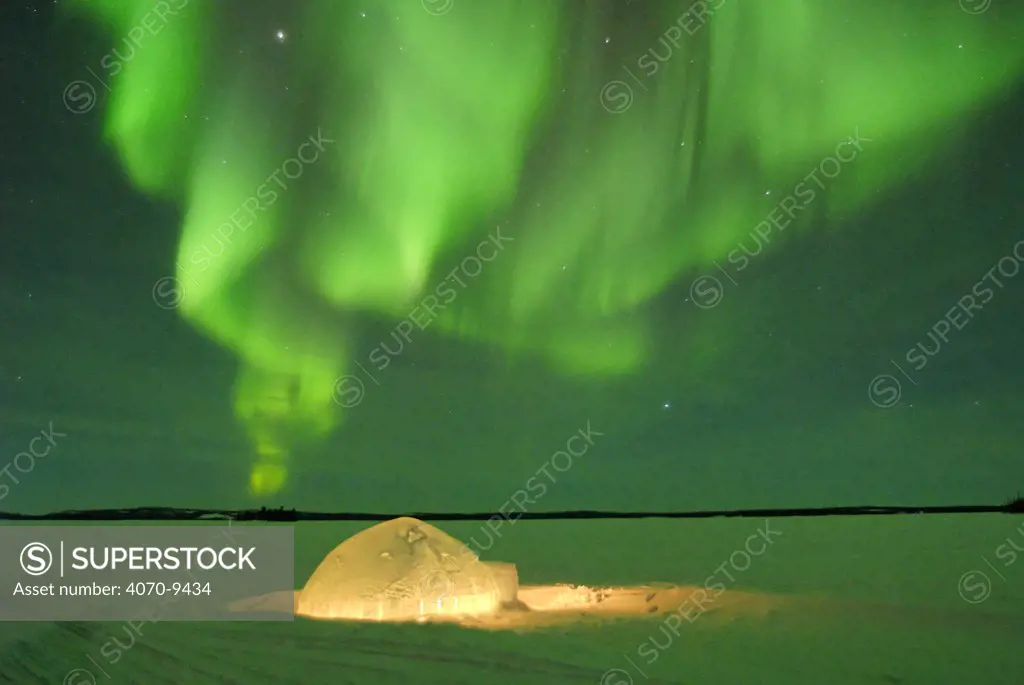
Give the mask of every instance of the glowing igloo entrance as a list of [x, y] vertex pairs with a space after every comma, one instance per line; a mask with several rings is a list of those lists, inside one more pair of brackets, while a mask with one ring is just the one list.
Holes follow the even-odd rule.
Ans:
[[339, 544], [319, 565], [296, 598], [296, 614], [319, 618], [394, 621], [495, 614], [506, 601], [515, 600], [517, 581], [514, 567], [508, 564], [484, 563], [462, 543], [433, 526], [413, 518], [403, 517], [379, 524], [361, 532]]

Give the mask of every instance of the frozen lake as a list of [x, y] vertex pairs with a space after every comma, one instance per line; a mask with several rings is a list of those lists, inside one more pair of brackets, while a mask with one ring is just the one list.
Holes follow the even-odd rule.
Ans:
[[[1024, 551], [1024, 517], [1004, 515], [679, 520], [579, 521], [520, 521], [488, 537], [477, 521], [434, 524], [478, 550], [484, 560], [515, 562], [522, 584], [576, 583], [591, 587], [654, 584], [725, 587], [722, 594], [670, 621], [662, 608], [650, 617], [583, 622], [520, 630], [481, 630], [454, 625], [349, 623], [297, 619], [290, 623], [150, 623], [133, 630], [125, 623], [0, 624], [0, 683], [86, 685], [96, 683], [197, 684], [486, 684], [598, 683], [602, 685], [759, 683], [766, 685], [924, 685], [977, 683], [1019, 685], [1024, 659]], [[301, 585], [335, 544], [372, 524], [305, 523], [295, 526], [297, 580]]]

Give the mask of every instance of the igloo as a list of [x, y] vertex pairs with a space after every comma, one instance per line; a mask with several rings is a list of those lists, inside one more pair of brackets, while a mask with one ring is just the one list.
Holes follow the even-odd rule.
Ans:
[[[589, 586], [567, 583], [520, 585], [515, 564], [481, 561], [466, 545], [431, 525], [407, 516], [372, 526], [341, 542], [322, 560], [302, 589], [273, 592], [232, 602], [228, 609], [240, 613], [287, 613], [306, 618], [348, 621], [446, 621], [473, 628], [522, 630], [568, 624], [580, 621], [665, 616], [694, 601], [702, 609], [707, 600], [705, 587], [665, 583], [628, 586]], [[778, 605], [775, 598], [730, 590], [714, 602], [717, 610], [727, 605], [762, 612]]]
[[403, 517], [375, 525], [342, 542], [321, 562], [297, 596], [296, 614], [319, 618], [393, 621], [494, 614], [506, 603], [515, 601], [518, 582], [515, 567], [510, 564], [494, 564], [483, 562], [464, 544], [433, 526], [410, 517]]

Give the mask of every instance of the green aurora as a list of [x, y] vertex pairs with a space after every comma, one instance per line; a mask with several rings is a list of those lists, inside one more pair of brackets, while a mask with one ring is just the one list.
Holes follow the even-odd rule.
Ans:
[[[226, 3], [201, 0], [71, 0], [70, 10], [98, 19], [114, 43], [104, 134], [139, 191], [179, 203], [183, 219], [173, 286], [179, 313], [199, 331], [234, 352], [239, 362], [234, 407], [256, 450], [249, 490], [270, 495], [284, 486], [297, 444], [329, 434], [341, 421], [337, 380], [353, 370], [357, 317], [377, 317], [499, 347], [511, 354], [537, 354], [565, 373], [628, 374], [645, 363], [651, 337], [643, 306], [675, 281], [732, 258], [737, 246], [765, 221], [764, 187], [794, 188], [780, 203], [796, 227], [786, 238], [876, 201], [892, 186], [930, 161], [966, 119], [1018, 82], [1024, 67], [1024, 47], [1018, 40], [1024, 6], [1003, 1], [972, 15], [954, 1], [772, 0], [647, 1], [648, 14], [610, 47], [605, 38], [626, 9], [575, 0], [460, 0], [444, 3], [380, 0], [365, 17], [354, 3], [336, 0], [290, 2], [289, 40], [240, 55], [225, 37]], [[277, 58], [293, 71], [289, 87], [309, 94], [302, 108], [275, 102], [279, 78], [263, 67]], [[864, 51], [864, 35], [873, 36], [874, 50]]]

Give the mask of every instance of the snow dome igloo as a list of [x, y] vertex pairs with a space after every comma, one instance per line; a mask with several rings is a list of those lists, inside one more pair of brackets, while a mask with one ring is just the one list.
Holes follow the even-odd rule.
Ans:
[[464, 544], [433, 526], [413, 518], [403, 517], [381, 523], [359, 533], [339, 544], [318, 566], [296, 598], [296, 613], [310, 617], [357, 620], [426, 620], [432, 617], [491, 614], [497, 611], [503, 603], [515, 600], [517, 580], [514, 568], [507, 564], [490, 564], [483, 562]]

